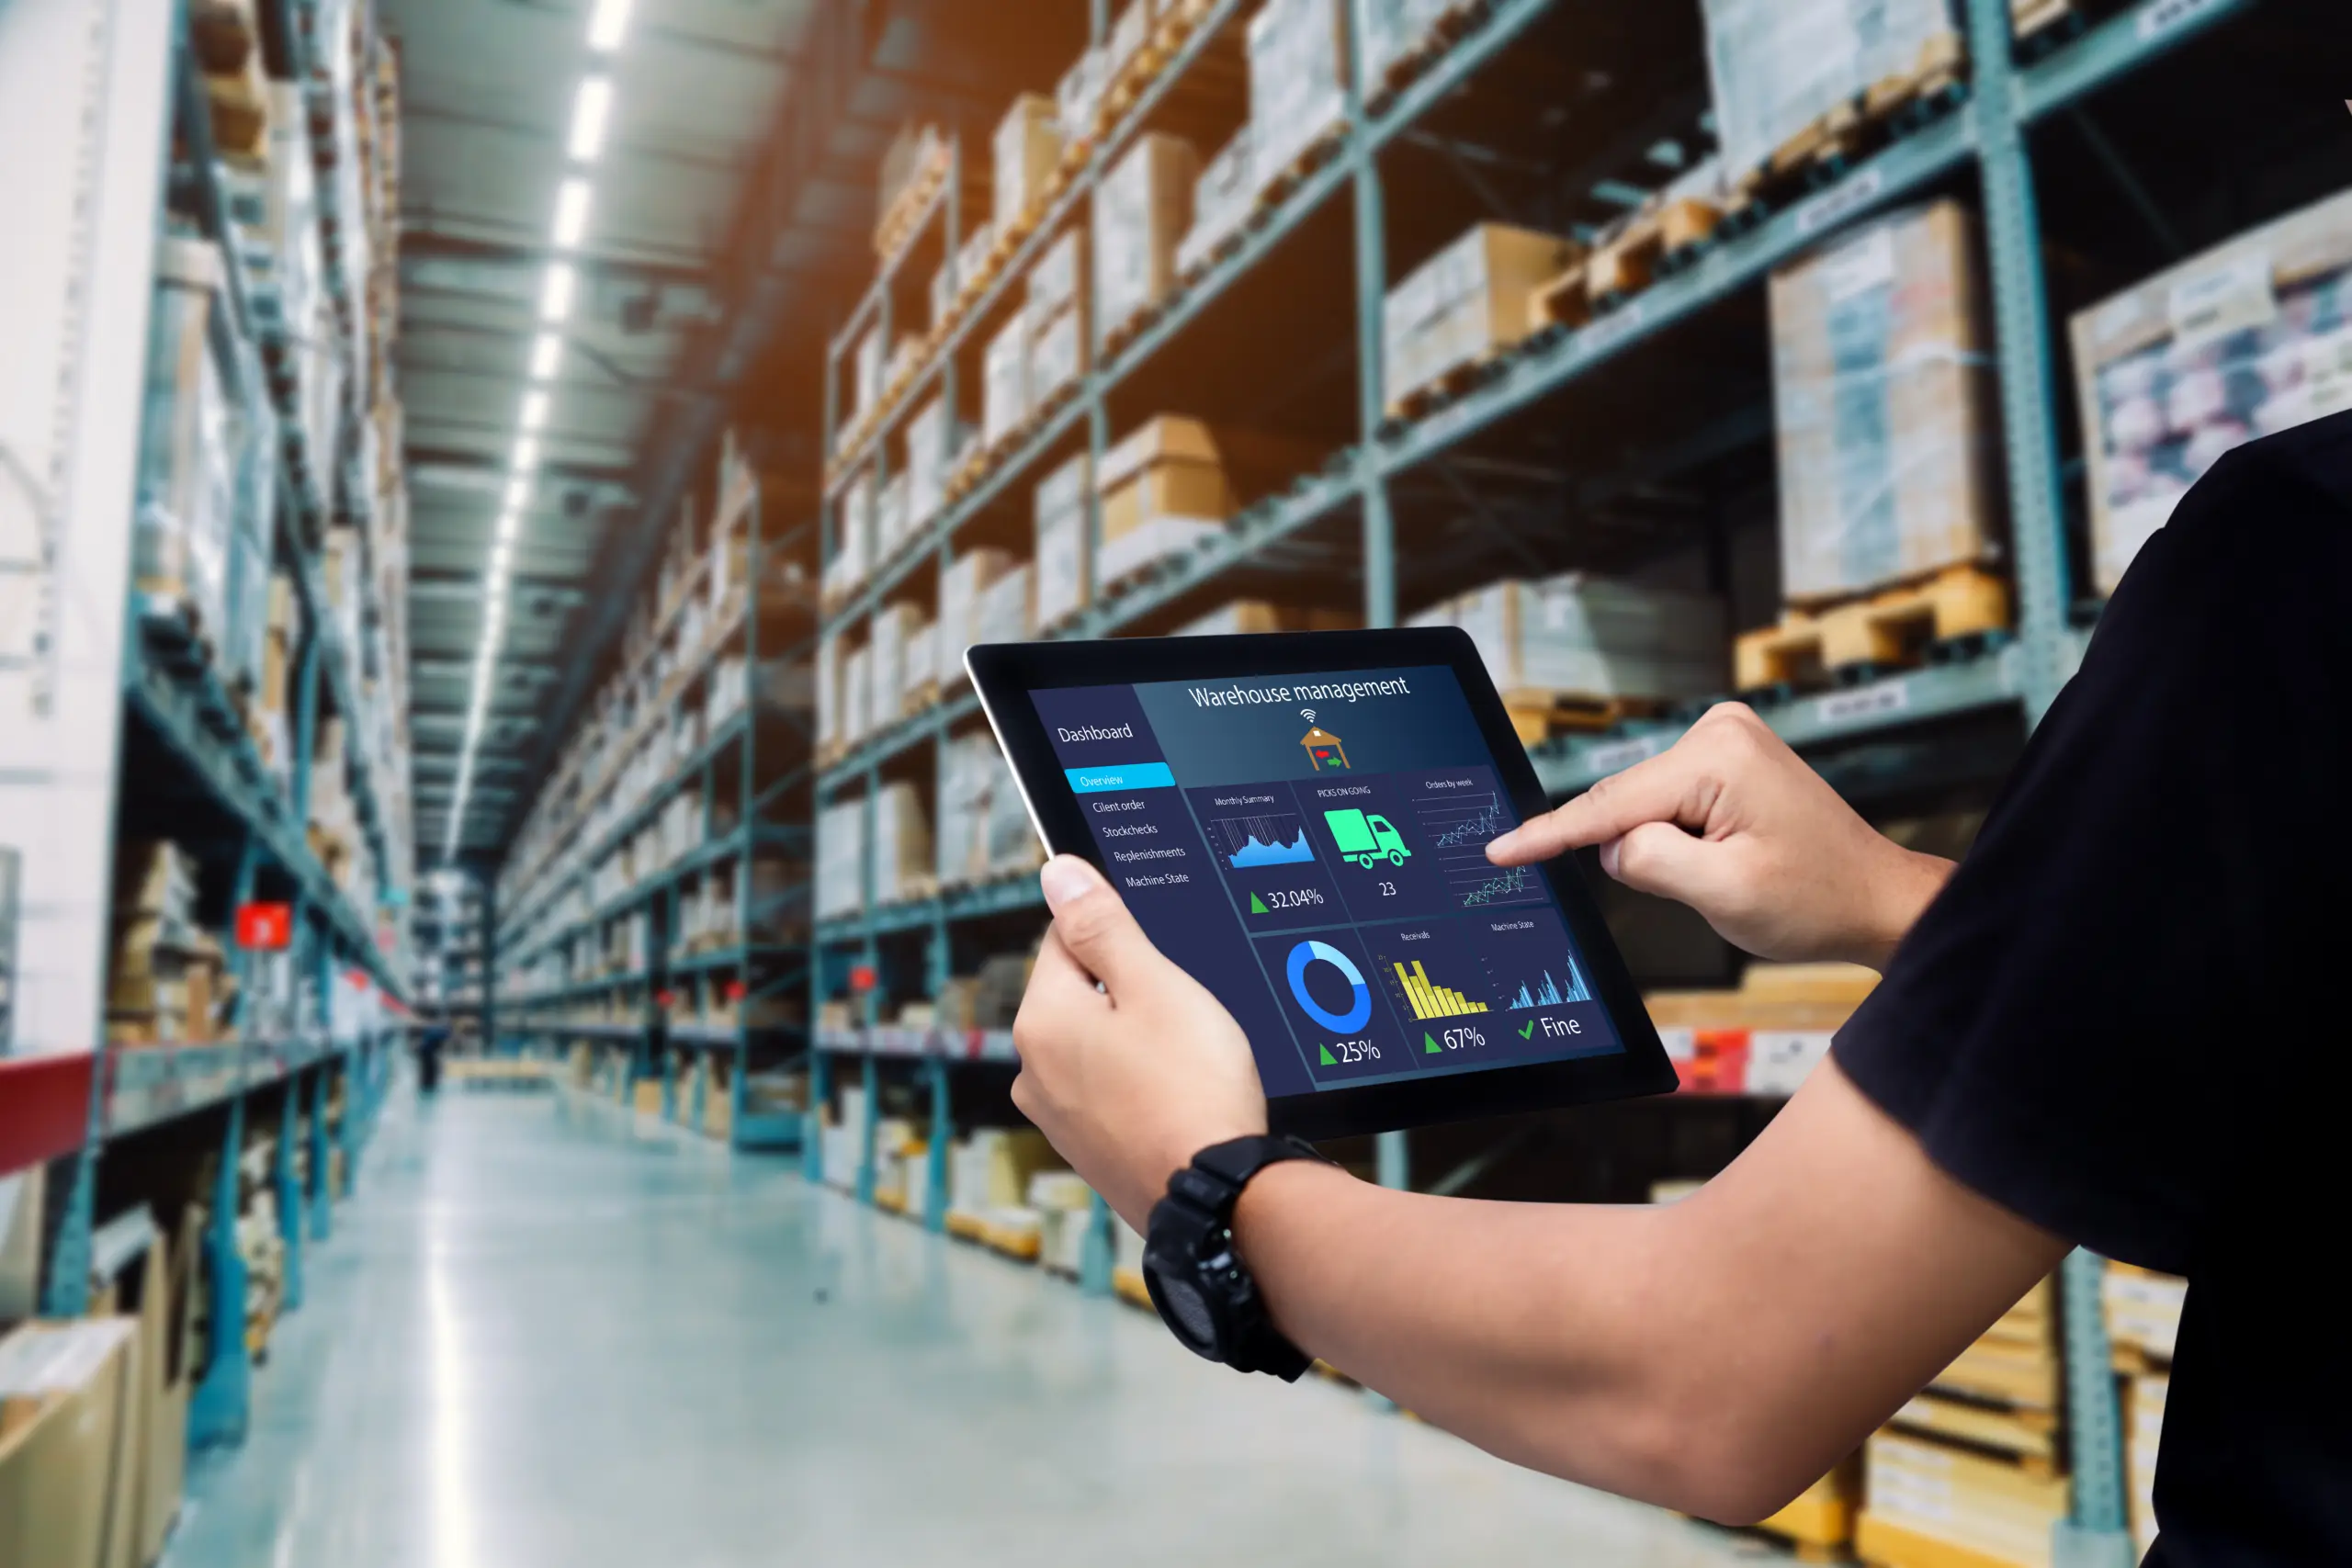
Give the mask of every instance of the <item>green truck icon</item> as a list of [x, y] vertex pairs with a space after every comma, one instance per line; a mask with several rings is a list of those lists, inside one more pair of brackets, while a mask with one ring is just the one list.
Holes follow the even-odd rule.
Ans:
[[1357, 809], [1326, 810], [1325, 820], [1343, 858], [1367, 869], [1385, 858], [1392, 864], [1401, 864], [1412, 854], [1396, 828], [1384, 817]]

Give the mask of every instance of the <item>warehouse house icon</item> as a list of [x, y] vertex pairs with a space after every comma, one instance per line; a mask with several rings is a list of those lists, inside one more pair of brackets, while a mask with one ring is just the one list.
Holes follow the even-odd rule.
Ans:
[[1317, 772], [1331, 769], [1348, 770], [1350, 765], [1340, 739], [1319, 727], [1315, 725], [1301, 738], [1299, 744], [1306, 749]]

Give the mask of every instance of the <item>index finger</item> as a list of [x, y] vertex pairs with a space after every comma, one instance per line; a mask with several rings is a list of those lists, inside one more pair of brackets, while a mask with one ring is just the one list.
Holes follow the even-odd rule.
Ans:
[[1694, 731], [1663, 752], [1599, 782], [1582, 795], [1488, 842], [1487, 857], [1498, 865], [1520, 865], [1555, 857], [1569, 850], [1609, 842], [1648, 822], [1668, 822], [1694, 830], [1703, 826], [1721, 787], [1719, 774], [1707, 760]]

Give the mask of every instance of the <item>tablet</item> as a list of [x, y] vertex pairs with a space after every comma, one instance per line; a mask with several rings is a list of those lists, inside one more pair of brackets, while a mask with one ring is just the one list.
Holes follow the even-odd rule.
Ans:
[[1470, 637], [1442, 628], [973, 646], [966, 665], [1047, 850], [1083, 856], [1102, 869], [1159, 949], [1214, 992], [1241, 1023], [1254, 1049], [1274, 1131], [1319, 1139], [1673, 1089], [1677, 1077], [1574, 863], [1502, 869], [1487, 861], [1486, 844], [1548, 804]]

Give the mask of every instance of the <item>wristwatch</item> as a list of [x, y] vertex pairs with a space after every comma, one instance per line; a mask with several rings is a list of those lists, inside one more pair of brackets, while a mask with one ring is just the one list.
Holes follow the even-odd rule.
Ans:
[[1142, 1272], [1153, 1304], [1176, 1337], [1198, 1355], [1244, 1372], [1263, 1371], [1293, 1382], [1307, 1369], [1311, 1359], [1273, 1327], [1254, 1280], [1234, 1249], [1231, 1224], [1234, 1208], [1249, 1180], [1269, 1165], [1293, 1159], [1324, 1159], [1302, 1140], [1259, 1135], [1240, 1138], [1207, 1147], [1170, 1178], [1167, 1194], [1155, 1205], [1148, 1217]]

